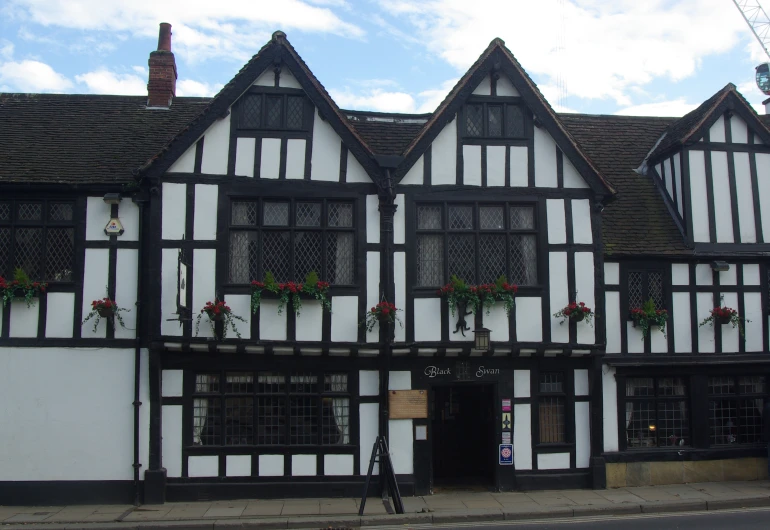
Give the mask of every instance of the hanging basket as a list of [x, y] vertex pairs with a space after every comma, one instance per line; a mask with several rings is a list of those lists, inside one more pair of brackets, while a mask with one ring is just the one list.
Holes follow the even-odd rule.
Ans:
[[96, 310], [100, 317], [105, 318], [110, 318], [114, 316], [115, 314], [115, 309], [114, 305], [109, 307], [105, 306], [99, 306]]
[[13, 292], [13, 297], [16, 298], [25, 298], [26, 296], [27, 290], [23, 288], [15, 288]]
[[729, 316], [719, 316], [715, 317], [715, 321], [716, 320], [718, 324], [723, 325], [729, 324], [731, 321], [731, 317]]
[[576, 311], [572, 313], [571, 313], [569, 317], [572, 321], [578, 322], [583, 321], [585, 317], [585, 313], [582, 311]]
[[225, 313], [221, 313], [215, 314], [216, 313], [211, 313], [208, 315], [211, 321], [216, 322], [224, 321]]

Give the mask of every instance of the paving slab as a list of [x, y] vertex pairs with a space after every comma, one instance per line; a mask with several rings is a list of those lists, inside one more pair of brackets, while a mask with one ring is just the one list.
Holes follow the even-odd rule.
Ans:
[[637, 514], [641, 513], [641, 505], [628, 503], [628, 504], [591, 505], [574, 506], [572, 509], [574, 517], [590, 516], [618, 515]]
[[232, 530], [271, 529], [286, 529], [288, 518], [271, 518], [269, 519], [227, 519], [214, 521], [213, 526], [213, 530]]
[[252, 502], [248, 504], [242, 514], [242, 517], [267, 516], [280, 516], [284, 505], [283, 501], [258, 501], [256, 502]]
[[528, 496], [534, 501], [540, 505], [545, 506], [570, 506], [576, 504], [575, 502], [563, 495], [544, 494], [536, 493], [529, 493]]
[[47, 519], [53, 515], [47, 512], [34, 512], [32, 513], [20, 513], [12, 516], [4, 520], [4, 523], [30, 523], [43, 522]]
[[539, 519], [542, 518], [560, 518], [573, 516], [573, 508], [554, 506], [540, 506], [534, 507], [522, 506], [521, 508], [517, 507], [513, 508], [505, 508], [502, 510], [505, 520]]
[[287, 528], [302, 529], [335, 528], [360, 527], [360, 518], [357, 516], [338, 516], [334, 517], [315, 518], [311, 517], [302, 517], [288, 518], [287, 523]]
[[500, 520], [505, 519], [500, 509], [495, 510], [491, 509], [469, 509], [467, 510], [446, 510], [434, 513], [432, 519], [434, 524], [449, 523], [461, 523]]
[[759, 497], [747, 498], [745, 497], [741, 499], [729, 498], [726, 498], [715, 499], [707, 501], [708, 510], [731, 509], [754, 507], [761, 507], [770, 506], [770, 497]]
[[704, 500], [700, 501], [694, 500], [685, 500], [687, 501], [669, 502], [651, 502], [641, 505], [641, 509], [642, 513], [661, 513], [678, 512], [701, 511], [707, 510], [707, 502]]
[[213, 530], [214, 526], [214, 521], [155, 521], [151, 522], [145, 522], [137, 524], [140, 530], [159, 530], [170, 529], [174, 530], [178, 529], [183, 530]]
[[285, 501], [281, 514], [282, 515], [320, 515], [320, 507], [318, 502], [304, 501]]
[[365, 526], [404, 525], [431, 524], [432, 520], [432, 515], [419, 513], [420, 514], [401, 514], [383, 515], [363, 516], [361, 519], [361, 527]]
[[247, 506], [243, 506], [225, 507], [213, 506], [205, 512], [204, 517], [207, 518], [215, 518], [236, 517], [240, 517]]

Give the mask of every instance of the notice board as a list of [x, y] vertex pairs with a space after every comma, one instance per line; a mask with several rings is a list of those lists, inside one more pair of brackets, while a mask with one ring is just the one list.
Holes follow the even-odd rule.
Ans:
[[389, 419], [419, 419], [428, 417], [428, 390], [391, 390], [389, 393]]

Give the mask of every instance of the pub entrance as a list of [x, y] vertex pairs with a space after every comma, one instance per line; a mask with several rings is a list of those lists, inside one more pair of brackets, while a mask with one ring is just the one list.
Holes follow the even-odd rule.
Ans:
[[494, 440], [495, 432], [494, 385], [433, 386], [432, 415], [432, 463], [434, 488], [483, 489], [493, 489], [495, 484], [495, 451]]

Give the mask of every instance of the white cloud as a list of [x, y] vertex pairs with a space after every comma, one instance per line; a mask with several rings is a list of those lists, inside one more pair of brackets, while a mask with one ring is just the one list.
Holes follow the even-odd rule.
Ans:
[[183, 80], [178, 80], [176, 86], [176, 95], [179, 97], [213, 97], [222, 88], [223, 84], [214, 84], [185, 79]]
[[758, 103], [751, 103], [752, 106], [758, 114], [765, 114], [765, 110], [764, 106], [761, 102], [765, 100], [770, 96], [765, 95], [757, 86], [755, 80], [750, 80], [739, 84], [738, 84], [736, 88], [749, 102], [755, 101]]
[[398, 87], [398, 82], [382, 79], [374, 80], [351, 80], [350, 83], [356, 87], [352, 90], [348, 85], [342, 89], [329, 89], [330, 94], [339, 107], [354, 110], [364, 110], [384, 112], [415, 113], [428, 113], [433, 112], [456, 83], [456, 79], [446, 81], [437, 88], [423, 91], [414, 95], [398, 90], [386, 90], [379, 87]]
[[24, 60], [19, 62], [11, 61], [0, 63], [0, 91], [41, 92], [64, 92], [73, 87], [72, 82], [63, 75], [57, 72], [50, 65], [34, 60]]
[[77, 82], [86, 86], [89, 93], [102, 94], [142, 95], [147, 94], [146, 79], [133, 74], [123, 74], [115, 73], [105, 69], [98, 70], [74, 76]]
[[614, 113], [617, 115], [653, 116], [680, 117], [696, 108], [701, 103], [695, 104], [688, 103], [682, 98], [673, 100], [630, 106], [620, 109]]
[[14, 45], [12, 42], [5, 40], [0, 40], [0, 59], [10, 60], [13, 56], [14, 50]]

